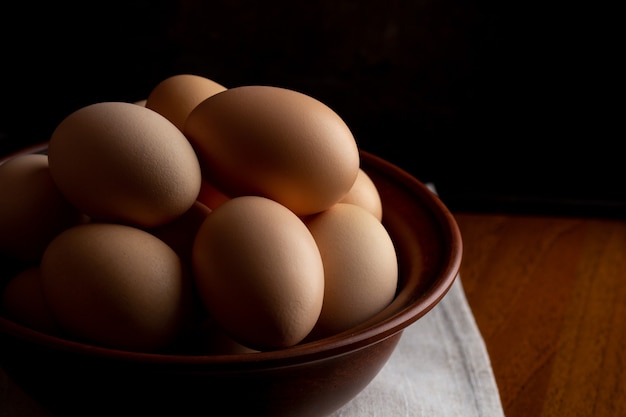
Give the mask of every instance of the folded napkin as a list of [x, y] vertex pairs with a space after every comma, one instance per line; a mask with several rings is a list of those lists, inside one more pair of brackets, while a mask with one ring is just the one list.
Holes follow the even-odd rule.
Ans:
[[442, 301], [423, 317], [405, 329], [396, 349], [387, 363], [370, 384], [350, 402], [330, 417], [504, 417], [498, 391], [485, 345], [466, 299], [460, 278], [458, 277]]

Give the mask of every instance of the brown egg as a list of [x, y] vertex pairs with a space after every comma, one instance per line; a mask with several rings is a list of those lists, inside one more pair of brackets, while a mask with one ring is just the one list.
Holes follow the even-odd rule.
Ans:
[[359, 167], [359, 155], [355, 139], [345, 122], [330, 108], [312, 97], [289, 89], [267, 86], [243, 86], [229, 89], [211, 96], [195, 107], [188, 117], [183, 130], [198, 153], [205, 178], [218, 189], [228, 196], [257, 195], [273, 199], [300, 215], [315, 213], [324, 210], [337, 202], [350, 190], [356, 179]]
[[165, 117], [181, 130], [188, 115], [197, 105], [205, 99], [219, 92], [226, 90], [226, 87], [212, 80], [202, 76], [191, 74], [178, 74], [169, 77], [163, 80], [152, 89], [145, 103], [145, 106], [159, 113]]
[[354, 184], [347, 194], [339, 201], [343, 203], [355, 204], [364, 208], [375, 216], [380, 221], [382, 221], [383, 211], [381, 197], [375, 184], [369, 176], [364, 170], [360, 169], [356, 180]]
[[263, 197], [244, 196], [231, 199], [212, 211], [199, 230], [194, 246], [192, 262], [194, 275], [199, 294], [209, 314], [222, 329], [235, 341], [251, 349], [266, 350], [288, 347], [300, 342], [313, 328], [321, 311], [324, 289], [323, 265], [316, 243], [303, 222], [291, 211], [277, 202]]
[[163, 225], [152, 228], [146, 230], [163, 241], [176, 251], [183, 261], [190, 265], [192, 248], [195, 237], [201, 225], [211, 211], [207, 206], [199, 201], [196, 201], [189, 210], [177, 218]]
[[17, 260], [34, 264], [38, 264], [46, 246], [56, 235], [66, 228], [84, 221], [84, 217], [80, 211], [72, 205], [68, 201], [60, 192], [51, 176], [48, 164], [48, 156], [40, 154], [28, 154], [15, 157], [0, 165], [0, 189], [2, 193], [0, 200], [0, 252]]
[[130, 103], [116, 102], [102, 102], [83, 107], [66, 117], [55, 129], [49, 142], [49, 165], [52, 176], [59, 189], [70, 202], [95, 220], [128, 224], [140, 227], [154, 227], [168, 222], [186, 212], [197, 199], [201, 183], [201, 171], [194, 149], [181, 131], [165, 118], [153, 110]]
[[339, 203], [329, 209], [306, 219], [306, 223], [318, 246], [323, 260], [325, 280], [324, 301], [321, 313], [315, 328], [312, 332], [312, 337], [317, 338], [333, 335], [358, 325], [382, 310], [393, 300], [397, 288], [398, 268], [395, 247], [387, 231], [378, 219], [362, 207], [351, 204]]
[[[191, 260], [194, 241], [200, 227], [211, 211], [208, 207], [199, 201], [196, 201], [188, 211], [174, 220], [163, 225], [145, 230], [157, 237], [168, 245], [178, 254], [187, 270], [191, 272]], [[192, 299], [193, 305], [193, 309], [198, 317], [203, 317], [205, 313], [203, 306], [195, 288]]]
[[178, 255], [165, 243], [149, 233], [130, 226], [104, 223], [92, 223], [73, 227], [63, 232], [52, 241], [44, 253], [41, 264], [42, 289], [51, 312], [58, 326], [74, 338], [99, 345], [135, 351], [160, 351], [172, 345], [185, 330], [193, 309], [191, 283], [191, 278]]
[[41, 272], [39, 266], [34, 266], [26, 269], [19, 273], [8, 282], [2, 294], [2, 307], [5, 313], [9, 317], [17, 322], [36, 330], [49, 334], [57, 334], [58, 328], [50, 312], [43, 295], [41, 283]]

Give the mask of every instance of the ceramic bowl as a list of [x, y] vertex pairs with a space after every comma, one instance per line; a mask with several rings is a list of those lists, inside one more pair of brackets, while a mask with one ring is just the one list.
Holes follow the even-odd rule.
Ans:
[[[203, 356], [138, 353], [109, 349], [50, 336], [20, 325], [4, 317], [0, 317], [0, 365], [15, 383], [36, 401], [59, 416], [163, 415], [182, 416], [218, 415], [319, 417], [329, 415], [350, 401], [372, 381], [390, 358], [404, 330], [428, 313], [445, 295], [457, 276], [462, 254], [461, 236], [453, 217], [444, 204], [421, 182], [398, 167], [372, 154], [361, 151], [362, 166], [378, 187], [383, 205], [385, 225], [396, 246], [399, 265], [399, 283], [395, 300], [377, 316], [343, 333], [281, 350], [255, 353]], [[44, 144], [21, 151], [22, 153], [45, 152]]]

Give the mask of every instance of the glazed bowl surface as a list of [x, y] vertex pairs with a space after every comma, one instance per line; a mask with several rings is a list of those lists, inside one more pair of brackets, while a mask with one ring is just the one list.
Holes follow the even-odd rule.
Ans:
[[[462, 257], [462, 243], [460, 233], [453, 217], [444, 204], [421, 182], [397, 166], [365, 151], [361, 151], [361, 164], [378, 188], [383, 205], [383, 222], [393, 241], [398, 255], [399, 283], [394, 301], [378, 315], [356, 327], [336, 335], [275, 351], [222, 355], [185, 355], [140, 353], [109, 349], [47, 335], [0, 316], [0, 367], [33, 399], [58, 416], [151, 415], [202, 416], [213, 415], [220, 410], [228, 410], [228, 415], [321, 417], [329, 415], [350, 401], [372, 381], [392, 355], [404, 329], [423, 317], [444, 297], [456, 278]], [[18, 153], [46, 153], [46, 143], [22, 150]], [[4, 280], [12, 273], [4, 261], [0, 260], [0, 279]], [[16, 155], [12, 154], [0, 159], [0, 163]]]

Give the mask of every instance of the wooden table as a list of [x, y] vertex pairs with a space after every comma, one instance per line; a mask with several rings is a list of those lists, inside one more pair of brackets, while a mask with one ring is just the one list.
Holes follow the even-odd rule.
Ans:
[[626, 220], [593, 218], [465, 213], [454, 213], [463, 237], [464, 255], [460, 273], [467, 297], [487, 346], [506, 417], [559, 417], [574, 416], [613, 417], [626, 416]]

